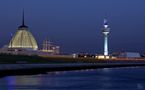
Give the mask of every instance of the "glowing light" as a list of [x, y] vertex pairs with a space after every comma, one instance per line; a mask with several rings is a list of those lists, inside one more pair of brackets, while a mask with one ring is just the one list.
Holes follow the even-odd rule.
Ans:
[[77, 56], [78, 55], [74, 53], [73, 56], [73, 58], [76, 58]]
[[98, 59], [110, 59], [110, 56], [100, 55], [96, 56], [94, 56]]
[[84, 57], [85, 58], [87, 58], [86, 54]]
[[37, 43], [35, 39], [31, 33], [27, 30], [29, 28], [19, 28], [19, 29], [16, 33], [12, 38], [10, 42], [8, 47], [11, 48], [26, 48], [36, 50], [38, 49]]
[[105, 28], [108, 28], [108, 25], [104, 25]]

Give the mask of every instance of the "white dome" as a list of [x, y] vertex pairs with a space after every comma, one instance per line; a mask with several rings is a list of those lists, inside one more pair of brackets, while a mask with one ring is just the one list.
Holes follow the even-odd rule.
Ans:
[[23, 48], [37, 50], [38, 48], [38, 47], [37, 43], [35, 39], [31, 33], [31, 32], [28, 31], [28, 27], [24, 25], [23, 25], [19, 27], [18, 30], [12, 38], [10, 42], [8, 47], [11, 48]]

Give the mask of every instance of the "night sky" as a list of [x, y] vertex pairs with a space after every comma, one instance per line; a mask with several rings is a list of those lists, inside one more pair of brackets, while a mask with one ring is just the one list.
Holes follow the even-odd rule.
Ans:
[[42, 43], [45, 38], [47, 38], [57, 44], [61, 46], [61, 51], [65, 53], [83, 52], [94, 53], [103, 53], [103, 40], [104, 40], [102, 32], [101, 34], [101, 29], [103, 26], [103, 21], [104, 17], [107, 17], [109, 25], [110, 25], [111, 31], [109, 35], [109, 48], [110, 52], [127, 51], [132, 51], [145, 53], [145, 0], [0, 0], [0, 46], [2, 47], [9, 43], [11, 37], [11, 33], [15, 33], [19, 25], [21, 25], [22, 17], [22, 12], [24, 8], [25, 14], [25, 22], [29, 29], [36, 39], [40, 48], [42, 47]]

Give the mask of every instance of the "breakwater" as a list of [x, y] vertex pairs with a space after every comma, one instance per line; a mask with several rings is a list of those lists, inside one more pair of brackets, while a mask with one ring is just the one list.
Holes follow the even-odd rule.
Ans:
[[0, 74], [1, 72], [0, 77], [2, 77], [12, 75], [27, 75], [42, 74], [46, 74], [47, 72], [60, 71], [76, 70], [92, 69], [105, 68], [109, 68], [124, 67], [132, 67], [141, 66], [145, 66], [145, 61], [141, 61], [131, 62], [128, 61], [128, 62], [121, 61], [123, 62], [111, 62], [103, 63], [105, 62], [101, 63], [100, 62], [98, 63], [71, 63], [55, 64], [0, 64]]

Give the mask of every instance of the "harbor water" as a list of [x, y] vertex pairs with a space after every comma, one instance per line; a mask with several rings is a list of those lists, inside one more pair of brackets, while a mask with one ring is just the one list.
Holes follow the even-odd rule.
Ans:
[[53, 72], [49, 72], [46, 74], [30, 75], [12, 76], [8, 76], [0, 78], [0, 90], [145, 90], [145, 67], [127, 67], [125, 68], [113, 68], [95, 69], [84, 70], [66, 71]]

